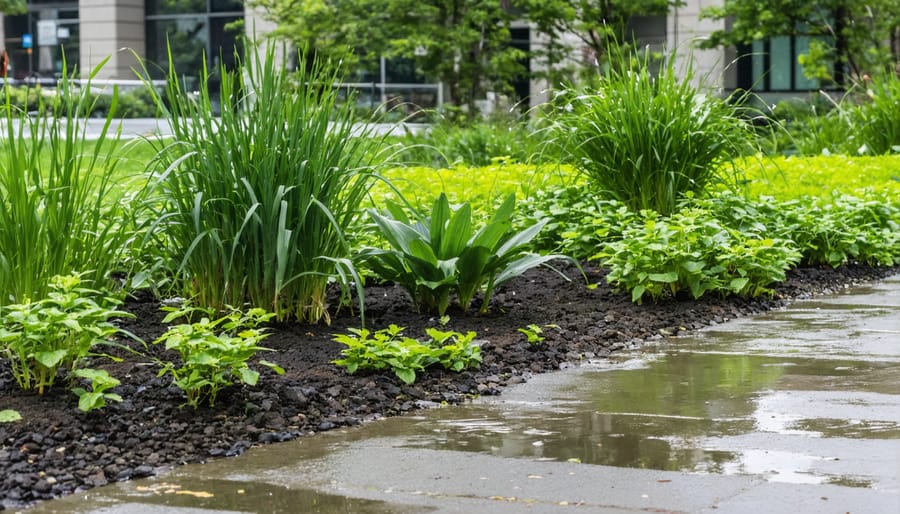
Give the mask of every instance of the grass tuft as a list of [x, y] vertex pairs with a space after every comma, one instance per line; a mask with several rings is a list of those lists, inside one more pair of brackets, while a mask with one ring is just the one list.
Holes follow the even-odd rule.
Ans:
[[[211, 74], [204, 64], [198, 93], [186, 92], [174, 69], [170, 69], [166, 95], [174, 140], [161, 145], [153, 168], [165, 199], [158, 214], [169, 259], [175, 263], [178, 282], [196, 304], [223, 310], [229, 305], [248, 305], [276, 313], [278, 320], [293, 319], [305, 322], [329, 321], [326, 289], [330, 279], [342, 276], [345, 285], [355, 274], [349, 263], [350, 250], [345, 234], [362, 212], [360, 206], [377, 177], [375, 160], [383, 144], [365, 124], [357, 125], [352, 102], [338, 102], [338, 91], [332, 86], [341, 80], [319, 62], [301, 62], [296, 73], [287, 73], [272, 44], [263, 51], [249, 50], [234, 70], [215, 69], [222, 82], [218, 95], [209, 87]], [[155, 97], [160, 107], [164, 106], [161, 96]], [[214, 114], [217, 102], [221, 115]]]

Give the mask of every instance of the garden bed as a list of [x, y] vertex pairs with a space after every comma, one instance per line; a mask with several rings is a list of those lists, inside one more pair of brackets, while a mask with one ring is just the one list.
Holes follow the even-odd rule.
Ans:
[[[112, 482], [156, 474], [172, 466], [240, 454], [253, 446], [281, 441], [443, 403], [457, 403], [477, 395], [498, 394], [506, 386], [525, 381], [533, 374], [555, 370], [569, 363], [639, 346], [641, 341], [669, 337], [729, 319], [780, 307], [790, 300], [840, 290], [849, 284], [882, 278], [900, 271], [900, 267], [843, 266], [839, 268], [802, 268], [789, 271], [787, 281], [777, 286], [775, 296], [753, 299], [710, 296], [695, 300], [677, 298], [635, 305], [627, 294], [613, 292], [604, 282], [605, 272], [589, 265], [585, 269], [589, 282], [601, 285], [587, 289], [575, 268], [564, 269], [573, 280], [569, 282], [547, 269], [533, 270], [499, 288], [486, 315], [449, 310], [449, 329], [476, 332], [482, 341], [483, 366], [457, 374], [436, 368], [421, 374], [416, 384], [405, 386], [390, 372], [350, 375], [330, 362], [339, 357], [342, 346], [332, 340], [334, 335], [359, 326], [359, 319], [345, 309], [333, 317], [331, 327], [276, 323], [262, 345], [277, 351], [262, 355], [286, 369], [281, 377], [262, 367], [259, 386], [227, 389], [220, 394], [216, 408], [183, 408], [184, 395], [167, 377], [157, 378], [158, 369], [149, 358], [126, 357], [122, 363], [93, 362], [123, 382], [116, 390], [125, 400], [86, 414], [77, 409], [77, 397], [61, 386], [40, 397], [19, 391], [6, 363], [0, 363], [0, 409], [14, 409], [24, 417], [20, 422], [0, 424], [0, 510], [80, 491]], [[366, 289], [367, 325], [375, 330], [393, 323], [407, 328], [406, 335], [421, 337], [426, 327], [439, 325], [436, 317], [415, 314], [408, 297], [397, 287], [371, 287]], [[164, 331], [159, 301], [147, 296], [128, 300], [124, 308], [137, 316], [121, 326], [150, 342]], [[532, 324], [559, 326], [544, 331], [545, 341], [531, 345], [518, 329]], [[160, 351], [156, 346], [142, 352]]]

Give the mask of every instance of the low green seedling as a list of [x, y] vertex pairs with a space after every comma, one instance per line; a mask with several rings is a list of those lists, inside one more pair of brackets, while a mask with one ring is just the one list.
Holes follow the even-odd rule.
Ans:
[[544, 329], [558, 329], [559, 325], [551, 324], [545, 325], [542, 327], [535, 324], [530, 324], [524, 328], [520, 328], [517, 330], [525, 335], [529, 344], [533, 345], [537, 345], [541, 343], [546, 339], [544, 336]]
[[480, 365], [481, 361], [480, 347], [473, 343], [476, 333], [471, 330], [465, 334], [453, 331], [444, 331], [431, 328], [427, 328], [426, 333], [431, 339], [427, 344], [434, 349], [433, 357], [446, 369], [457, 372]]
[[121, 396], [107, 391], [121, 384], [119, 380], [109, 375], [106, 370], [86, 369], [76, 369], [73, 374], [76, 377], [89, 380], [91, 390], [89, 391], [81, 387], [76, 387], [72, 388], [72, 392], [79, 398], [78, 406], [81, 411], [88, 412], [105, 407], [107, 401], [122, 402]]
[[105, 305], [117, 305], [119, 301], [100, 292], [82, 287], [79, 275], [54, 276], [50, 283], [48, 297], [37, 301], [5, 306], [0, 312], [0, 353], [4, 354], [9, 362], [13, 376], [22, 390], [35, 390], [41, 395], [54, 384], [60, 369], [76, 370], [86, 357], [93, 355], [96, 347], [103, 344], [112, 344], [111, 339], [122, 331], [108, 321], [115, 317], [134, 317], [129, 313], [109, 308]]
[[0, 410], [0, 423], [9, 423], [13, 422], [20, 421], [22, 418], [21, 414], [17, 411], [10, 409]]
[[403, 328], [392, 324], [387, 328], [372, 332], [366, 329], [349, 329], [349, 334], [338, 334], [333, 340], [346, 346], [342, 351], [343, 358], [335, 360], [332, 363], [345, 368], [351, 375], [361, 369], [378, 370], [390, 369], [405, 385], [415, 383], [417, 372], [423, 371], [432, 364], [440, 364], [446, 369], [457, 371], [479, 366], [481, 362], [480, 347], [473, 343], [476, 334], [473, 332], [461, 333], [430, 328], [425, 331], [431, 339], [424, 341], [402, 336]]
[[[164, 344], [166, 349], [177, 351], [181, 358], [180, 365], [173, 362], [163, 362], [158, 376], [169, 374], [173, 376], [174, 384], [184, 392], [187, 398], [187, 404], [196, 410], [205, 399], [210, 407], [214, 407], [219, 390], [237, 383], [253, 386], [258, 383], [259, 373], [249, 367], [249, 362], [260, 350], [269, 350], [258, 345], [267, 335], [259, 325], [271, 319], [275, 315], [258, 308], [251, 309], [245, 313], [237, 310], [216, 319], [210, 319], [211, 310], [196, 308], [172, 309], [162, 322], [166, 323], [199, 312], [207, 313], [197, 322], [177, 325], [170, 328], [153, 343]], [[268, 367], [280, 375], [285, 371], [274, 363], [260, 359], [259, 364]]]

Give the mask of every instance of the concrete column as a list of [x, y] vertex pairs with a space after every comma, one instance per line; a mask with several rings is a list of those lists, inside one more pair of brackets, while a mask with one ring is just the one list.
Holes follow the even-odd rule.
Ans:
[[[252, 8], [245, 6], [244, 15], [245, 33], [248, 41], [252, 44], [256, 44], [260, 57], [264, 57], [266, 46], [269, 42], [269, 36], [277, 27], [276, 22], [266, 19], [265, 12], [262, 8]], [[275, 59], [284, 59], [286, 50], [284, 43], [277, 43], [275, 49]]]
[[96, 77], [100, 79], [136, 79], [132, 68], [139, 68], [139, 62], [135, 57], [135, 53], [142, 58], [146, 55], [146, 33], [144, 0], [80, 0], [79, 5], [80, 35], [80, 60], [81, 72], [84, 77], [104, 58], [112, 56]]
[[720, 48], [705, 50], [697, 49], [697, 43], [708, 36], [714, 31], [724, 28], [724, 21], [719, 20], [699, 19], [700, 10], [705, 7], [722, 4], [722, 0], [686, 0], [683, 6], [672, 9], [669, 14], [668, 25], [668, 46], [670, 50], [674, 49], [679, 61], [692, 64], [694, 73], [694, 82], [698, 85], [719, 89], [726, 86], [727, 78], [727, 70], [731, 70], [725, 51]]

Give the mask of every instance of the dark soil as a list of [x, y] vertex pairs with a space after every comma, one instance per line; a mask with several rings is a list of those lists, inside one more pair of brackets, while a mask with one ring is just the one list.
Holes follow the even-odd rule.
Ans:
[[[0, 510], [81, 491], [115, 481], [152, 475], [168, 467], [241, 454], [252, 446], [284, 441], [318, 432], [406, 412], [438, 402], [458, 403], [477, 395], [497, 395], [506, 386], [527, 380], [533, 374], [553, 371], [564, 365], [638, 346], [644, 340], [666, 338], [729, 319], [780, 307], [792, 299], [836, 291], [855, 283], [877, 279], [900, 272], [900, 268], [878, 268], [850, 265], [838, 269], [806, 268], [791, 271], [773, 296], [754, 299], [709, 297], [696, 301], [680, 298], [634, 305], [626, 294], [614, 293], [604, 282], [605, 271], [586, 266], [589, 283], [601, 285], [589, 289], [574, 269], [566, 270], [573, 280], [569, 283], [550, 270], [535, 270], [499, 289], [486, 316], [450, 310], [449, 328], [463, 332], [473, 330], [483, 342], [482, 368], [456, 373], [431, 368], [412, 386], [405, 386], [389, 372], [350, 375], [330, 362], [340, 356], [341, 345], [332, 341], [333, 335], [359, 325], [359, 319], [345, 309], [333, 317], [331, 327], [276, 323], [264, 345], [277, 351], [264, 355], [287, 370], [281, 377], [259, 366], [262, 376], [257, 387], [235, 387], [222, 392], [215, 408], [201, 407], [198, 411], [183, 406], [185, 399], [168, 377], [159, 378], [151, 358], [129, 357], [122, 363], [95, 362], [123, 382], [115, 391], [125, 399], [102, 410], [84, 414], [77, 409], [77, 397], [60, 386], [41, 397], [19, 391], [5, 362], [0, 363], [0, 409], [15, 409], [25, 418], [20, 422], [0, 424]], [[396, 287], [369, 287], [366, 292], [367, 326], [380, 329], [392, 323], [407, 327], [406, 335], [422, 336], [426, 327], [438, 325], [435, 317], [416, 314], [404, 292]], [[149, 297], [128, 300], [125, 307], [137, 317], [121, 323], [123, 327], [150, 342], [164, 331], [159, 301]], [[546, 341], [531, 346], [517, 329], [532, 324], [556, 324], [560, 328], [545, 331]], [[162, 355], [158, 346], [141, 351]]]

